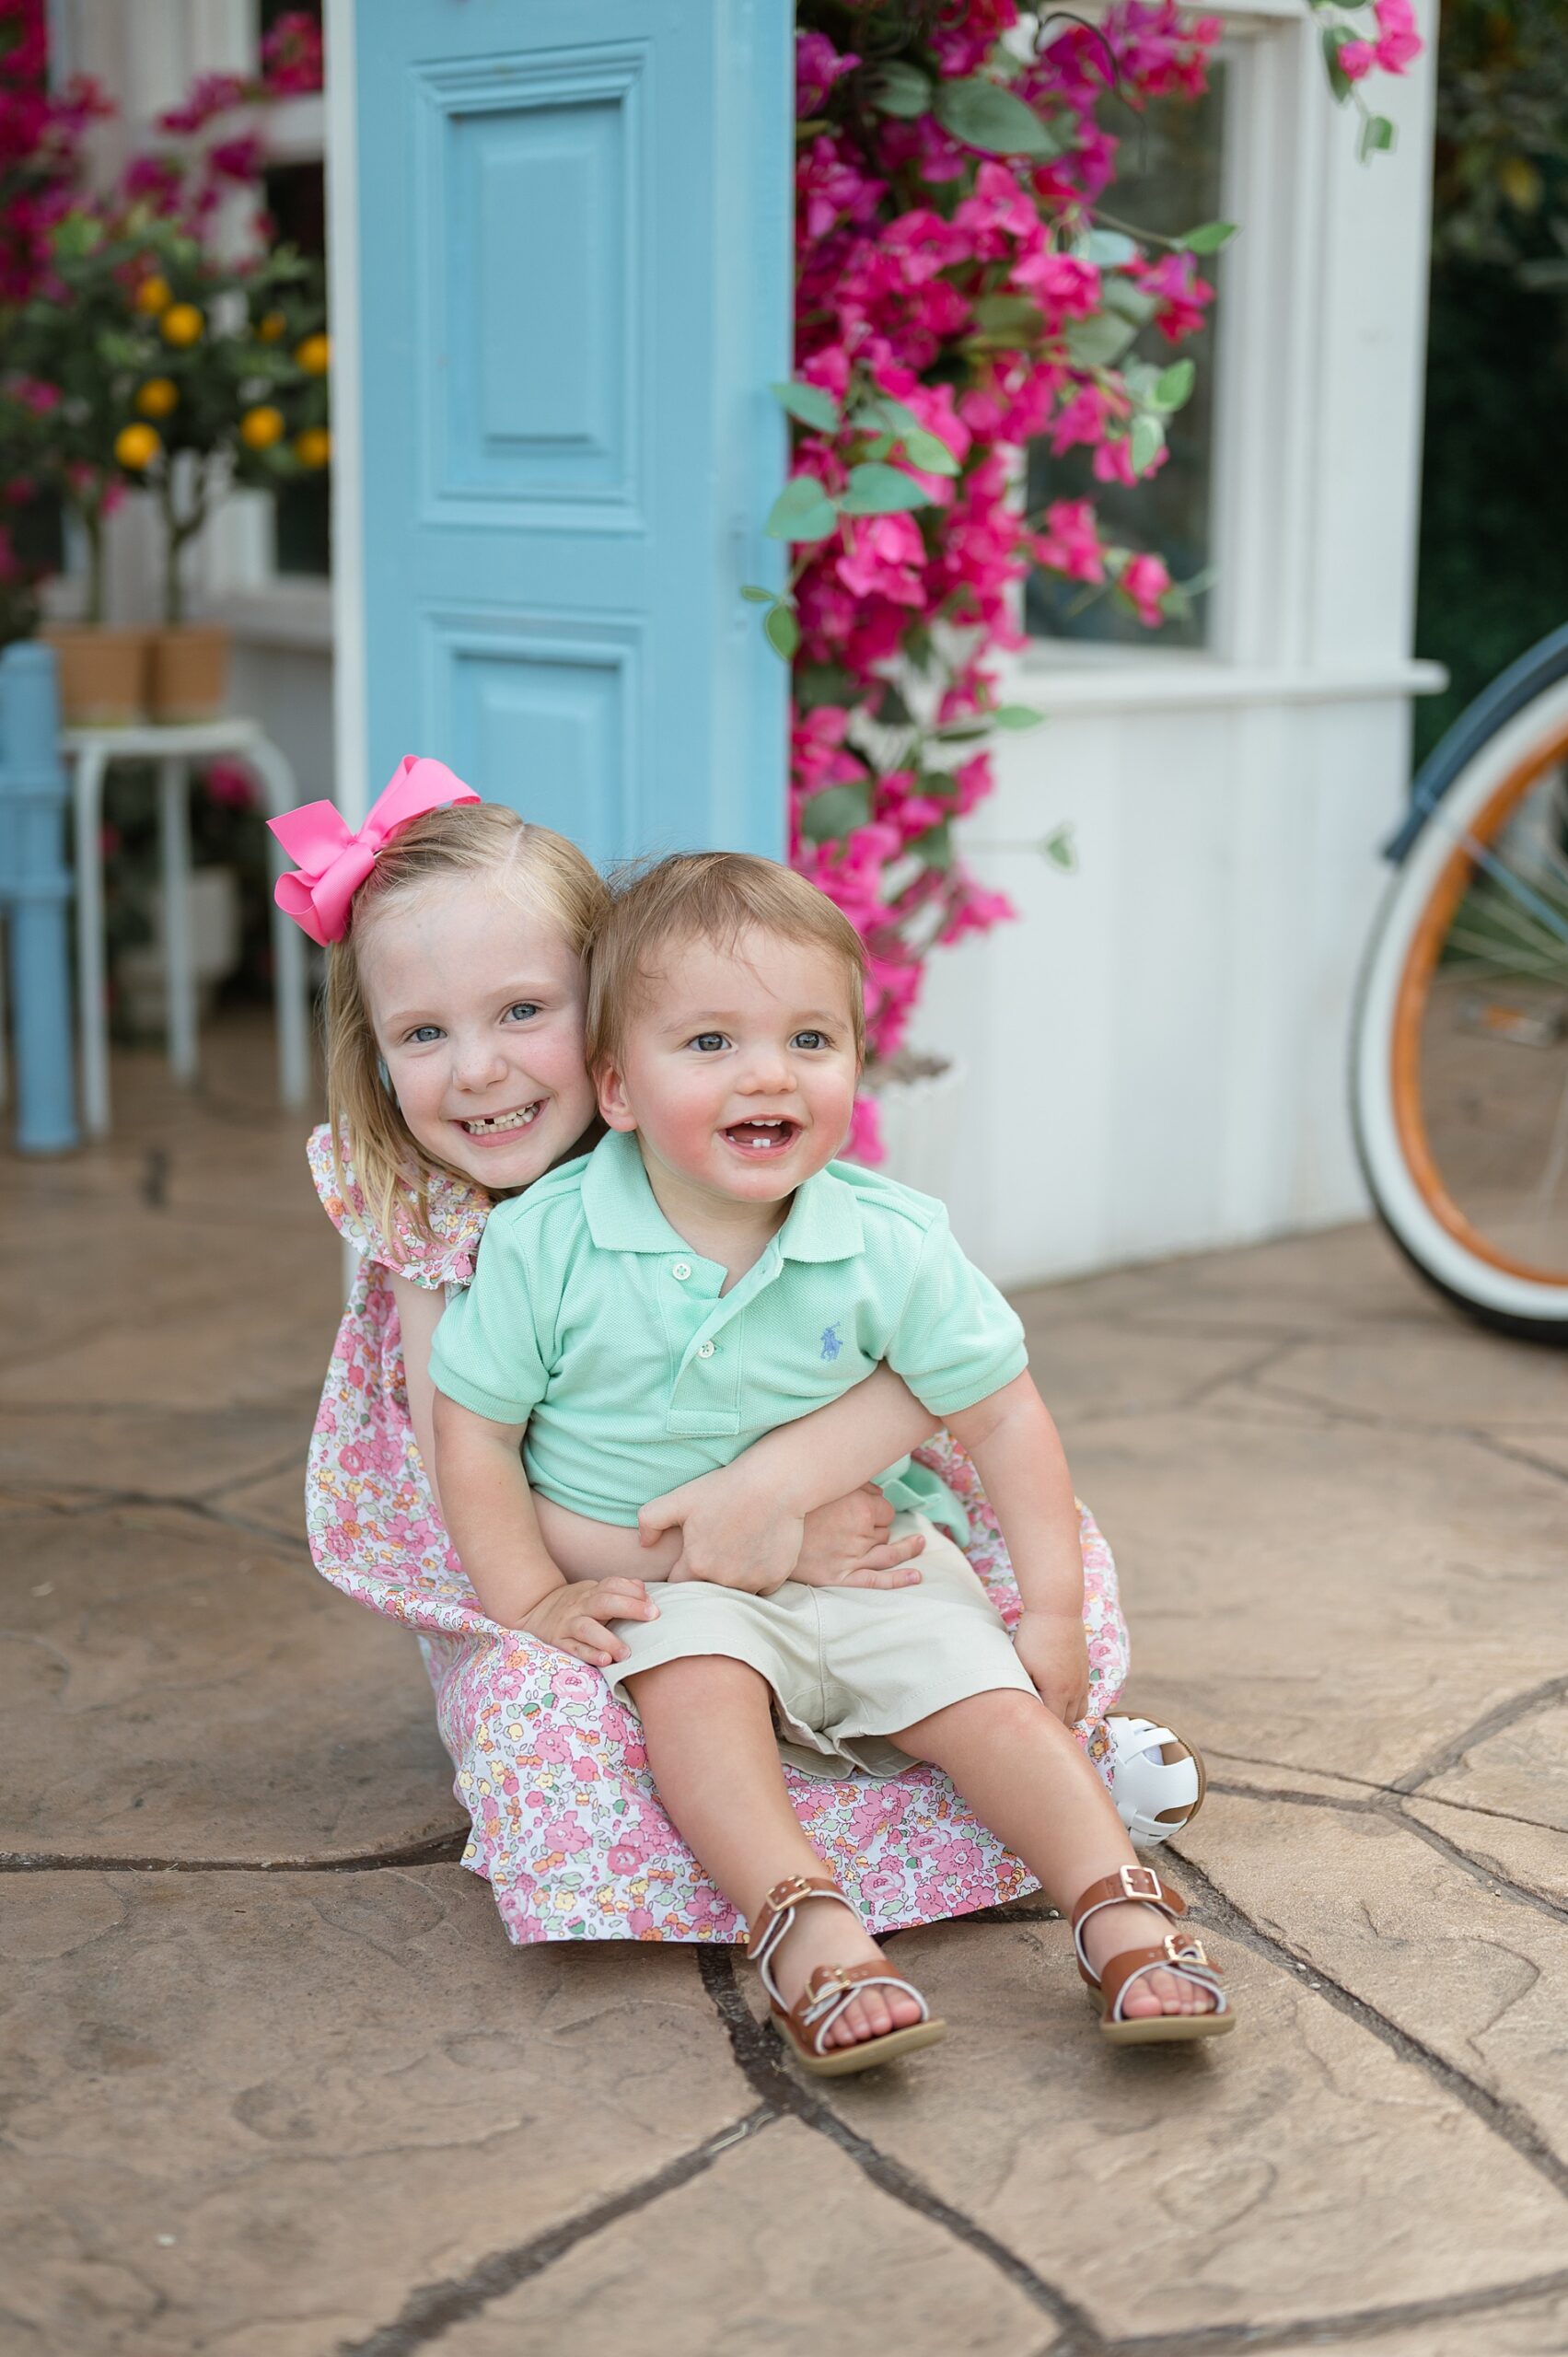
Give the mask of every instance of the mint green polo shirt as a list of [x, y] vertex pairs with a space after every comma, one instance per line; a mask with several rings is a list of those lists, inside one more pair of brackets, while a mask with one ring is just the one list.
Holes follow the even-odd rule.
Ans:
[[[951, 1416], [998, 1391], [1028, 1365], [1021, 1323], [995, 1288], [958, 1250], [943, 1205], [869, 1169], [834, 1162], [797, 1189], [782, 1228], [726, 1295], [724, 1267], [702, 1258], [669, 1226], [652, 1192], [634, 1136], [617, 1132], [490, 1213], [472, 1284], [446, 1309], [432, 1346], [431, 1371], [437, 1388], [483, 1418], [526, 1428], [524, 1464], [538, 1493], [596, 1521], [630, 1527], [647, 1499], [730, 1462], [759, 1437], [833, 1400], [885, 1361], [935, 1416]], [[906, 1459], [882, 1479], [892, 1503], [914, 1506], [968, 1538], [961, 1507], [937, 1478]]]

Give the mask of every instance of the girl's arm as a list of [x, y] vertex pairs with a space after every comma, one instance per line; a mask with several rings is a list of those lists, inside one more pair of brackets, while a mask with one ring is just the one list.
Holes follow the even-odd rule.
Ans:
[[435, 1452], [447, 1506], [444, 1518], [467, 1575], [487, 1616], [505, 1627], [523, 1628], [586, 1661], [602, 1666], [627, 1655], [626, 1644], [604, 1624], [610, 1619], [658, 1617], [641, 1580], [621, 1577], [568, 1583], [543, 1546], [519, 1452], [527, 1426], [493, 1423], [436, 1390], [433, 1413]]
[[[767, 1434], [731, 1464], [649, 1502], [638, 1515], [644, 1545], [652, 1545], [664, 1531], [680, 1526], [683, 1542], [681, 1560], [667, 1577], [702, 1579], [765, 1595], [796, 1573], [807, 1515], [853, 1496], [872, 1476], [928, 1439], [941, 1425], [884, 1365], [827, 1406]], [[875, 1550], [870, 1560], [877, 1568], [855, 1584], [906, 1585], [892, 1570], [920, 1550], [921, 1541], [911, 1538]]]
[[446, 1306], [444, 1290], [418, 1285], [407, 1278], [389, 1271], [389, 1278], [399, 1315], [410, 1416], [419, 1451], [439, 1511], [440, 1502], [436, 1482], [434, 1419], [435, 1390], [430, 1373], [430, 1356], [433, 1336]]
[[1056, 1426], [1027, 1370], [991, 1397], [947, 1418], [947, 1429], [973, 1458], [997, 1517], [1013, 1565], [1024, 1608], [1016, 1635], [1017, 1652], [1043, 1700], [1071, 1725], [1083, 1715], [1088, 1696], [1088, 1660], [1083, 1620], [1084, 1580], [1078, 1515], [1070, 1474]]

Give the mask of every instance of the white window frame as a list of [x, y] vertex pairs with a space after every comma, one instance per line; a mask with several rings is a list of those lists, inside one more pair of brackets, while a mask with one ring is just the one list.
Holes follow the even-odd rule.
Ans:
[[[276, 570], [273, 494], [260, 490], [237, 490], [228, 496], [208, 530], [205, 602], [210, 614], [250, 643], [292, 647], [330, 649], [333, 641], [331, 577], [283, 574]], [[265, 130], [269, 163], [325, 163], [327, 110], [324, 94], [316, 93], [277, 101], [267, 110]], [[259, 15], [252, 5], [249, 9], [254, 42]]]

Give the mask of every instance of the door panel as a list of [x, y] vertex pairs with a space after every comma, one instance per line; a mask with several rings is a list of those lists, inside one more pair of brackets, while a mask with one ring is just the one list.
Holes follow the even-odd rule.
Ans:
[[758, 529], [784, 469], [783, 425], [767, 387], [788, 371], [791, 10], [784, 0], [362, 0], [355, 13], [363, 343], [367, 733], [375, 786], [407, 749], [445, 758], [477, 788], [575, 836], [599, 861], [651, 849], [716, 842], [779, 853], [784, 837], [786, 676], [738, 594], [742, 580], [777, 582], [782, 556]]

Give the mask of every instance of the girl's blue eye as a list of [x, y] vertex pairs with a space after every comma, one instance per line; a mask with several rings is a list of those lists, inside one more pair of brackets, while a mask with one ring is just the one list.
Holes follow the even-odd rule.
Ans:
[[537, 1003], [528, 1002], [517, 1002], [508, 1008], [507, 1013], [508, 1018], [516, 1018], [519, 1020], [527, 1020], [539, 1014], [540, 1010]]
[[713, 1031], [695, 1036], [688, 1044], [704, 1053], [721, 1051], [725, 1044], [724, 1035]]
[[432, 1024], [414, 1028], [408, 1036], [408, 1044], [424, 1044], [443, 1036], [439, 1028]]
[[828, 1035], [819, 1030], [807, 1029], [796, 1034], [792, 1044], [809, 1051], [825, 1049], [830, 1045]]

